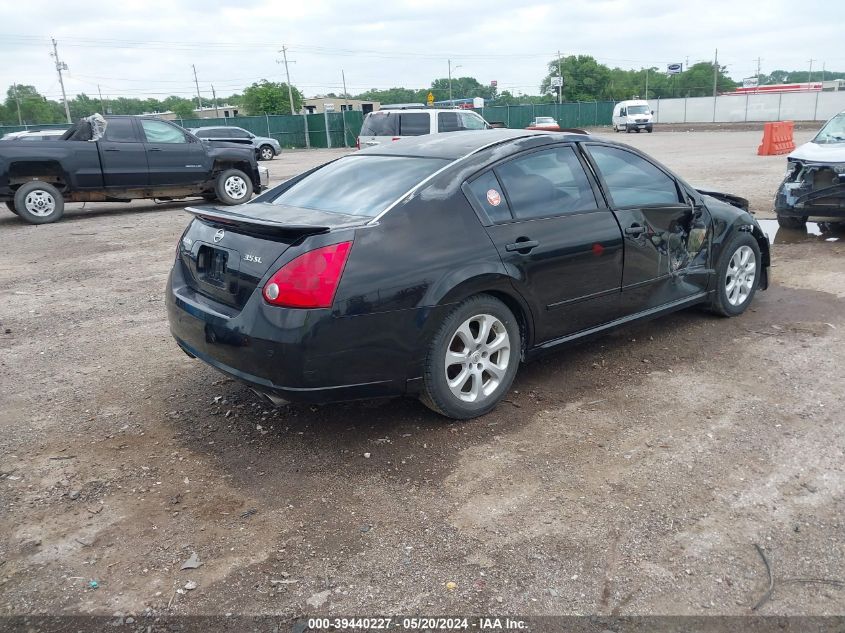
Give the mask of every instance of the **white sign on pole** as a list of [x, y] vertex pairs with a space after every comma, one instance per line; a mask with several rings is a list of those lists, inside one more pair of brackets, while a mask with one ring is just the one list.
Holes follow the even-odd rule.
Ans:
[[760, 78], [756, 77], [743, 78], [743, 88], [754, 88], [758, 87], [759, 83], [759, 79]]
[[559, 76], [552, 76], [551, 79], [550, 85], [553, 87], [559, 87], [563, 86], [563, 78]]
[[667, 64], [667, 69], [666, 73], [669, 75], [674, 74], [680, 74], [683, 70], [683, 64], [677, 63]]

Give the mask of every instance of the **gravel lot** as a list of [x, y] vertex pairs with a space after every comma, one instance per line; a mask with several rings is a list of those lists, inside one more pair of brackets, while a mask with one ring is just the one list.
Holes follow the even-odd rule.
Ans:
[[[245, 388], [178, 351], [168, 332], [162, 295], [176, 241], [188, 220], [180, 204], [69, 204], [62, 222], [35, 228], [4, 212], [0, 221], [0, 533], [0, 615], [23, 614], [336, 614], [747, 614], [767, 588], [767, 575], [754, 543], [764, 546], [777, 579], [845, 579], [845, 433], [841, 400], [845, 381], [845, 232], [771, 233], [775, 242], [773, 284], [743, 317], [725, 320], [695, 309], [636, 326], [521, 368], [507, 401], [485, 418], [451, 425], [411, 399], [269, 410]], [[694, 184], [747, 196], [760, 218], [771, 217], [771, 199], [784, 171], [784, 157], [757, 157], [760, 131], [658, 132], [615, 137], [655, 155]], [[845, 589], [827, 584], [782, 583], [759, 614], [845, 614]], [[289, 151], [269, 164], [275, 182], [342, 154], [344, 150]], [[203, 566], [179, 570], [195, 551]]]

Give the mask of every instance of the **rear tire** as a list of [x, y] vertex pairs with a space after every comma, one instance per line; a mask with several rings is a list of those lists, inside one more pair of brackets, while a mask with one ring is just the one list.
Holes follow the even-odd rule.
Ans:
[[249, 177], [243, 172], [237, 169], [227, 169], [218, 176], [215, 186], [216, 195], [217, 199], [227, 205], [238, 205], [248, 202], [252, 196], [253, 192], [253, 184]]
[[648, 133], [652, 133], [653, 131], [653, 129], [651, 128], [646, 128], [646, 129]]
[[807, 217], [779, 216], [778, 214], [777, 219], [778, 224], [781, 228], [799, 230], [804, 230], [806, 227]]
[[630, 134], [632, 131], [632, 129], [626, 125], [625, 128], [624, 127], [626, 133]]
[[274, 150], [272, 146], [268, 145], [262, 145], [259, 149], [259, 160], [265, 161], [272, 160], [276, 155]]
[[64, 203], [63, 196], [56, 187], [51, 184], [39, 181], [31, 181], [19, 187], [15, 193], [14, 204], [17, 215], [31, 224], [43, 224], [58, 221], [63, 216]]
[[736, 316], [744, 312], [751, 302], [757, 289], [762, 272], [760, 248], [755, 238], [748, 231], [739, 231], [722, 250], [717, 268], [716, 282], [717, 286], [710, 305], [712, 311], [720, 315], [728, 317]]
[[496, 298], [482, 294], [469, 298], [457, 306], [445, 319], [432, 338], [425, 361], [422, 402], [437, 413], [455, 419], [468, 419], [483, 415], [492, 410], [508, 391], [516, 374], [520, 360], [521, 344], [520, 328], [515, 317], [506, 305]]
[[5, 204], [9, 211], [13, 212], [12, 213], [17, 215], [17, 211], [16, 210], [13, 202], [11, 201], [6, 201]]

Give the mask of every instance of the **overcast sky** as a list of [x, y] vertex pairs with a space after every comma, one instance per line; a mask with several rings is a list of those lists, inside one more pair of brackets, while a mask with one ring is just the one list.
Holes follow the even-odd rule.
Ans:
[[60, 58], [70, 67], [65, 80], [69, 97], [83, 91], [94, 97], [100, 84], [104, 97], [196, 95], [191, 65], [195, 63], [202, 94], [210, 98], [212, 82], [219, 96], [228, 95], [259, 79], [284, 80], [284, 67], [277, 63], [282, 45], [287, 45], [292, 83], [309, 96], [341, 89], [341, 69], [345, 70], [348, 90], [354, 94], [370, 88], [427, 87], [433, 78], [447, 76], [447, 58], [452, 60], [454, 76], [473, 76], [483, 83], [497, 79], [500, 89], [536, 95], [548, 61], [557, 54], [590, 54], [607, 65], [630, 68], [712, 60], [715, 48], [734, 80], [755, 74], [757, 57], [762, 57], [762, 70], [807, 68], [812, 57], [814, 70], [845, 70], [845, 40], [839, 3], [828, 0], [745, 2], [737, 0], [595, 0], [544, 2], [509, 0], [459, 1], [353, 0], [249, 0], [227, 1], [131, 0], [75, 3], [52, 0], [26, 0], [6, 9], [0, 39], [0, 85], [4, 91], [11, 83], [33, 84], [49, 98], [60, 99], [59, 83], [50, 56], [50, 36], [58, 41]]

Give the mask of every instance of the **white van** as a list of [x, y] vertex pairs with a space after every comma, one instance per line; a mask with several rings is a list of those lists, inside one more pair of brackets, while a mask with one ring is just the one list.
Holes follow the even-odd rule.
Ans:
[[357, 144], [359, 149], [398, 140], [404, 137], [467, 130], [483, 130], [491, 127], [481, 116], [471, 110], [461, 109], [441, 109], [422, 106], [383, 106], [380, 110], [369, 113], [364, 119]]
[[612, 122], [614, 130], [617, 132], [625, 131], [629, 133], [635, 130], [639, 133], [643, 129], [650, 133], [653, 131], [653, 113], [647, 101], [643, 100], [627, 100], [616, 104], [613, 111]]

